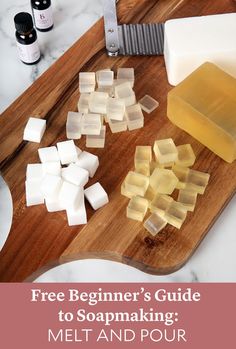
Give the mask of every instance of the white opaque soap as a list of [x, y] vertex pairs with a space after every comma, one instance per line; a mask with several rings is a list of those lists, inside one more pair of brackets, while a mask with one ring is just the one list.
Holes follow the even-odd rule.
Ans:
[[236, 54], [236, 13], [225, 14], [185, 18], [169, 20], [165, 24], [165, 35], [164, 54], [168, 79], [170, 85], [176, 85], [182, 81], [190, 74], [201, 65], [207, 61], [214, 63], [232, 76], [236, 77], [236, 62], [235, 58]]

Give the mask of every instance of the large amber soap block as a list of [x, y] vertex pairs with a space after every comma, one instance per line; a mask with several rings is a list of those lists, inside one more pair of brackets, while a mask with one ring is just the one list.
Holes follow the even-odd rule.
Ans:
[[236, 79], [226, 73], [212, 63], [205, 63], [196, 70], [176, 87], [169, 92], [168, 97], [168, 102], [167, 115], [172, 122], [195, 138], [204, 145], [227, 162], [232, 163], [236, 158]]

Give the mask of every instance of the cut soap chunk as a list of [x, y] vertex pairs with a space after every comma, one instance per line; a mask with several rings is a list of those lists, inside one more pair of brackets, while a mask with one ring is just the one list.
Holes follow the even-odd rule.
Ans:
[[172, 139], [170, 138], [171, 139], [167, 139], [159, 140], [155, 141], [154, 146], [154, 152], [158, 163], [163, 164], [174, 162], [176, 161], [178, 156], [178, 152], [176, 147]]
[[148, 188], [149, 184], [149, 178], [141, 174], [131, 171], [130, 171], [126, 177], [125, 180], [125, 188], [127, 191], [132, 193], [132, 192], [136, 195], [144, 196]]
[[62, 165], [66, 165], [76, 161], [78, 156], [77, 154], [77, 150], [73, 140], [69, 140], [71, 141], [58, 142], [57, 145], [58, 152], [60, 159]]
[[137, 196], [133, 196], [135, 197], [132, 197], [128, 205], [127, 210], [127, 218], [128, 218], [142, 222], [147, 212], [148, 208], [148, 200], [147, 200], [144, 198]]
[[180, 229], [185, 220], [187, 215], [187, 211], [185, 207], [182, 204], [175, 201], [174, 200], [166, 211], [164, 217], [167, 221], [170, 224], [178, 229]]
[[104, 148], [105, 144], [106, 130], [106, 126], [103, 126], [102, 125], [101, 130], [99, 135], [87, 135], [86, 138], [86, 147], [91, 148]]
[[89, 176], [92, 178], [97, 170], [99, 165], [99, 160], [97, 156], [88, 152], [84, 151], [78, 156], [77, 162], [76, 160], [76, 165], [82, 168], [87, 170], [89, 172]]
[[178, 179], [175, 175], [172, 170], [156, 168], [153, 172], [150, 178], [150, 185], [153, 189], [156, 192], [160, 194], [172, 194], [178, 183]]
[[163, 217], [161, 216], [157, 213], [154, 213], [145, 221], [144, 226], [145, 228], [151, 235], [156, 236], [167, 224], [167, 220]]
[[236, 102], [235, 98], [236, 92], [236, 79], [226, 73], [213, 64], [209, 63], [205, 63], [195, 71], [180, 84], [169, 92], [168, 97], [168, 103], [167, 114], [170, 120], [176, 125], [191, 135], [227, 162], [232, 163], [236, 158]]
[[195, 191], [185, 190], [187, 189], [183, 189], [179, 191], [178, 199], [177, 201], [181, 203], [188, 211], [192, 211], [193, 213], [196, 203], [197, 198], [197, 194]]
[[30, 206], [42, 204], [44, 203], [44, 197], [42, 193], [41, 192], [40, 187], [41, 183], [41, 179], [30, 179], [32, 180], [28, 180], [25, 182], [26, 196], [26, 206]]
[[23, 140], [28, 141], [39, 143], [40, 143], [46, 129], [46, 120], [41, 119], [32, 117], [30, 117], [28, 121], [24, 130]]
[[139, 102], [140, 105], [142, 109], [143, 110], [149, 114], [155, 110], [159, 105], [159, 101], [158, 103], [155, 99], [148, 95], [145, 95]]
[[84, 192], [86, 198], [94, 210], [96, 210], [102, 207], [108, 203], [109, 201], [108, 196], [104, 189], [101, 185], [100, 183], [95, 183], [95, 184], [87, 188]]
[[51, 162], [56, 162], [60, 161], [59, 155], [56, 147], [54, 146], [50, 146], [52, 147], [47, 147], [38, 149], [38, 152], [40, 160], [42, 163]]
[[186, 167], [190, 167], [195, 163], [196, 157], [190, 144], [187, 144], [178, 146], [177, 145], [178, 157], [176, 161], [176, 165]]

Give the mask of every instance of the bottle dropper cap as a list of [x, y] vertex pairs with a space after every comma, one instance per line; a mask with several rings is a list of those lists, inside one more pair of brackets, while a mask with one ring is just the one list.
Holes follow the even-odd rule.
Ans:
[[21, 12], [14, 16], [15, 27], [18, 32], [22, 34], [31, 31], [33, 28], [33, 22], [32, 17], [29, 13], [25, 12]]

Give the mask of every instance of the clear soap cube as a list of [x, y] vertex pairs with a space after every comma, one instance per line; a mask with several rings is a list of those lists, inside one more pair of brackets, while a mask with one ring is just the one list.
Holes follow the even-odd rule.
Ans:
[[156, 194], [151, 203], [150, 204], [150, 208], [151, 212], [155, 212], [159, 214], [160, 216], [164, 216], [164, 215], [166, 211], [170, 206], [174, 199], [170, 196], [161, 194]]
[[148, 208], [148, 201], [144, 198], [139, 196], [136, 196], [132, 197], [128, 205], [127, 210], [127, 218], [128, 218], [142, 222], [147, 212]]
[[149, 217], [144, 223], [144, 227], [152, 236], [156, 236], [160, 231], [164, 229], [167, 224], [167, 220], [163, 217], [161, 216], [157, 213], [152, 213]]
[[164, 217], [170, 225], [171, 225], [177, 228], [178, 229], [180, 229], [185, 220], [187, 215], [187, 211], [185, 207], [180, 203], [175, 201], [174, 200], [166, 211]]
[[159, 140], [155, 141], [154, 146], [154, 151], [156, 158], [156, 159], [160, 164], [174, 162], [177, 160], [178, 154], [177, 148], [174, 143], [174, 141], [170, 138], [171, 139], [167, 139]]
[[141, 173], [147, 176], [150, 176], [150, 164], [152, 160], [152, 150], [151, 146], [138, 146], [136, 147], [135, 156], [135, 168], [136, 172]]
[[183, 189], [182, 188], [179, 192], [178, 198], [177, 201], [183, 205], [186, 209], [187, 210], [192, 212], [194, 211], [197, 199], [197, 192], [189, 190]]
[[139, 102], [140, 105], [143, 111], [147, 112], [149, 114], [155, 110], [155, 109], [159, 107], [159, 102], [155, 100], [155, 99], [148, 95], [145, 95]]
[[91, 93], [89, 101], [89, 108], [92, 113], [96, 113], [105, 114], [107, 113], [107, 101], [109, 97], [108, 93], [104, 92], [98, 92], [96, 91]]
[[118, 68], [117, 73], [117, 78], [118, 82], [129, 82], [131, 87], [135, 86], [134, 85], [135, 77], [134, 72], [134, 68]]
[[80, 72], [79, 75], [79, 89], [81, 93], [90, 93], [94, 91], [95, 89], [96, 81], [95, 77], [95, 73], [93, 72]]
[[104, 86], [110, 86], [110, 88], [113, 84], [114, 78], [114, 72], [112, 71], [108, 71], [102, 70], [97, 72], [97, 79], [98, 85], [99, 87]]
[[122, 118], [124, 119], [121, 121], [110, 119], [109, 120], [109, 125], [112, 133], [114, 133], [123, 132], [127, 130], [127, 122], [126, 118]]
[[66, 127], [66, 130], [67, 138], [70, 139], [74, 140], [82, 138], [81, 137], [81, 129], [82, 115], [81, 113], [73, 112], [68, 112]]
[[78, 104], [78, 111], [81, 113], [88, 113], [89, 111], [89, 104], [90, 94], [88, 93], [81, 93]]
[[82, 118], [81, 129], [81, 134], [84, 135], [100, 135], [101, 131], [102, 124], [101, 123], [101, 118], [100, 114], [84, 114]]
[[126, 107], [133, 105], [136, 103], [136, 97], [134, 92], [132, 88], [131, 87], [129, 82], [126, 82], [115, 86], [115, 97], [118, 98], [123, 99]]
[[106, 126], [103, 126], [102, 125], [101, 130], [99, 135], [87, 135], [86, 138], [86, 147], [91, 148], [104, 148], [105, 144], [106, 130]]
[[126, 116], [127, 120], [128, 128], [130, 131], [141, 128], [144, 126], [144, 117], [141, 108], [139, 104], [135, 104], [126, 108]]
[[113, 98], [109, 98], [107, 102], [107, 115], [108, 119], [116, 120], [121, 121], [124, 119], [125, 111], [125, 104], [123, 99]]
[[184, 167], [190, 167], [195, 163], [196, 157], [192, 148], [190, 144], [187, 144], [183, 145], [177, 146], [178, 156], [176, 161], [176, 165]]

